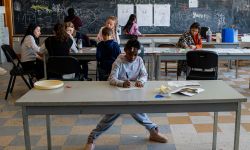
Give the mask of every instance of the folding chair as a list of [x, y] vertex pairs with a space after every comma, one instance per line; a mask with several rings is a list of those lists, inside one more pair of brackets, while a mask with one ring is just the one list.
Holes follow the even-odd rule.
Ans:
[[187, 52], [186, 56], [187, 62], [187, 73], [186, 80], [217, 80], [218, 76], [218, 54], [212, 51], [198, 50], [194, 51], [191, 51]]
[[[33, 86], [33, 82], [32, 81], [33, 77], [32, 72], [27, 72], [23, 70], [21, 63], [18, 57], [15, 52], [10, 46], [11, 45], [2, 45], [1, 47], [6, 57], [8, 62], [12, 63], [13, 66], [11, 70], [10, 71], [10, 79], [8, 85], [7, 91], [5, 96], [5, 100], [7, 100], [9, 92], [10, 93], [12, 93], [14, 86], [16, 78], [16, 76], [21, 76], [21, 77], [25, 83], [28, 87], [30, 90]], [[25, 79], [24, 75], [27, 75], [29, 80], [29, 82]]]

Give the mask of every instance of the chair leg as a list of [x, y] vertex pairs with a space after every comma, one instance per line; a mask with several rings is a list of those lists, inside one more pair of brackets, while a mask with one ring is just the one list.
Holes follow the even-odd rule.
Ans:
[[34, 87], [33, 82], [32, 78], [33, 80], [33, 77], [29, 75], [28, 74], [29, 83], [32, 88]]
[[168, 72], [167, 61], [165, 61], [165, 74], [167, 77]]
[[10, 89], [10, 93], [12, 93], [13, 89], [15, 84], [16, 76], [14, 76]]
[[32, 87], [31, 86], [24, 77], [25, 76], [21, 75], [22, 78], [30, 90]]
[[11, 74], [10, 79], [8, 85], [7, 92], [6, 90], [5, 100], [7, 100], [9, 92], [10, 92], [10, 88], [12, 84], [12, 82], [13, 76]]

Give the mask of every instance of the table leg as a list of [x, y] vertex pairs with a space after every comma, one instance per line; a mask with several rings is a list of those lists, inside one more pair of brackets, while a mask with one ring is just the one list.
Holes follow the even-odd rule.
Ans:
[[44, 78], [47, 79], [47, 75], [46, 62], [46, 53], [43, 57], [44, 69], [43, 67], [44, 71]]
[[22, 109], [23, 122], [24, 134], [25, 146], [26, 150], [31, 150], [30, 138], [29, 129], [28, 115], [26, 111], [26, 107], [23, 106]]
[[239, 60], [237, 60], [239, 59], [235, 60], [235, 66], [236, 68], [235, 77], [238, 78], [238, 70], [239, 64]]
[[46, 115], [46, 121], [47, 135], [47, 142], [48, 150], [51, 150], [51, 134], [50, 121], [50, 115]]
[[160, 70], [161, 72], [160, 63], [161, 63], [160, 56], [159, 55], [155, 55], [155, 63], [156, 61], [155, 68], [155, 80], [159, 80], [160, 78]]
[[235, 124], [235, 128], [234, 143], [234, 150], [239, 150], [239, 142], [240, 130], [240, 126], [241, 112], [241, 102], [238, 102], [238, 104], [236, 112]]
[[212, 146], [212, 150], [216, 150], [217, 140], [217, 133], [218, 119], [218, 112], [214, 112], [214, 117], [213, 132], [213, 137]]

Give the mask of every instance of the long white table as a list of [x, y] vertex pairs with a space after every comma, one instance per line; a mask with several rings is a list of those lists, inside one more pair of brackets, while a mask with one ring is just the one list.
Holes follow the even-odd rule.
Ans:
[[[155, 63], [155, 79], [158, 80], [160, 79], [160, 64], [162, 60], [186, 60], [186, 54], [188, 50], [176, 48], [153, 48], [153, 50], [155, 54], [155, 59], [153, 60], [157, 61]], [[235, 49], [223, 48], [225, 49], [217, 48], [204, 48], [200, 50], [206, 50], [218, 52], [219, 60], [236, 60], [236, 69], [235, 76], [237, 79], [238, 73], [238, 60], [250, 60], [250, 51], [246, 49]]]
[[[200, 81], [201, 87], [206, 90], [192, 97], [175, 94], [168, 98], [163, 98], [159, 99], [155, 98], [156, 93], [154, 89], [168, 83], [165, 81], [150, 81], [146, 83], [144, 88], [136, 90], [124, 91], [117, 90], [118, 87], [110, 86], [108, 82], [92, 81], [89, 82], [73, 81], [66, 82], [63, 88], [51, 90], [42, 90], [32, 89], [19, 99], [17, 100], [16, 105], [22, 106], [22, 111], [24, 132], [25, 144], [26, 150], [31, 150], [30, 140], [28, 115], [46, 115], [47, 138], [48, 148], [50, 150], [51, 146], [50, 117], [49, 115], [61, 115], [84, 114], [92, 114], [129, 113], [163, 113], [186, 112], [215, 112], [212, 149], [216, 150], [217, 128], [218, 112], [229, 111], [236, 111], [234, 142], [234, 150], [239, 150], [240, 119], [241, 117], [241, 103], [247, 101], [247, 99], [235, 90], [222, 81], [216, 80], [212, 81]], [[71, 88], [66, 88], [67, 84], [71, 86]]]
[[[142, 45], [152, 47], [157, 47], [162, 44], [176, 44], [178, 42], [179, 38], [180, 37], [139, 37], [138, 39]], [[238, 48], [240, 44], [239, 42], [229, 43], [225, 43], [219, 42], [221, 43], [213, 42], [209, 42], [203, 41], [203, 43], [202, 43], [204, 47], [207, 46], [214, 46], [216, 48]], [[129, 39], [121, 39], [121, 45], [125, 45], [128, 40]]]
[[[146, 62], [150, 62], [148, 65], [148, 71], [150, 76], [150, 80], [151, 78], [155, 77], [156, 81], [160, 79], [160, 75], [161, 65], [160, 66], [161, 61], [166, 60], [185, 60], [186, 58], [186, 53], [188, 50], [176, 48], [166, 48], [144, 47], [145, 50], [144, 55], [144, 59]], [[236, 60], [236, 67], [235, 76], [237, 79], [238, 73], [238, 60], [250, 60], [250, 51], [247, 49], [242, 49], [222, 48], [204, 48], [201, 50], [208, 50], [217, 52], [220, 60]], [[84, 48], [78, 53], [71, 53], [71, 56], [73, 56], [79, 59], [84, 60], [96, 60], [95, 53], [96, 55], [96, 48]]]

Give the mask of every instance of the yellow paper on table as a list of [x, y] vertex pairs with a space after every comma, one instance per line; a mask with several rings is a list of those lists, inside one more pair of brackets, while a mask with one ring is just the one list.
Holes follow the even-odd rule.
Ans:
[[57, 80], [44, 80], [42, 81], [38, 81], [34, 83], [34, 87], [37, 89], [44, 90], [54, 89], [62, 87], [64, 85], [63, 81]]

